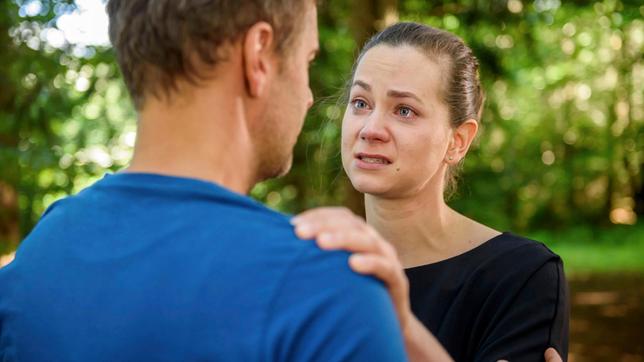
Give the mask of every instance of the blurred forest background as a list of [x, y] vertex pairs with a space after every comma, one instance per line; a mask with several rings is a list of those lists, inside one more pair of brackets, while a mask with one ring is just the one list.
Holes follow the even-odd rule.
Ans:
[[[481, 62], [481, 75], [487, 94], [482, 133], [465, 162], [458, 193], [449, 201], [456, 209], [498, 229], [515, 231], [544, 241], [564, 258], [572, 290], [571, 361], [644, 361], [644, 305], [644, 189], [642, 173], [644, 161], [644, 69], [641, 58], [644, 45], [644, 6], [640, 1], [480, 0], [430, 1], [408, 0], [325, 0], [319, 14], [321, 54], [310, 72], [316, 100], [296, 149], [294, 167], [288, 176], [257, 185], [251, 195], [277, 210], [293, 213], [319, 205], [346, 205], [361, 214], [361, 196], [353, 190], [342, 171], [339, 153], [340, 124], [344, 108], [341, 95], [358, 48], [375, 31], [398, 20], [420, 21], [459, 34], [472, 48]], [[101, 0], [0, 0], [0, 267], [7, 262], [48, 205], [91, 184], [107, 172], [114, 172], [127, 165], [135, 139], [136, 119], [106, 37], [107, 22]]]

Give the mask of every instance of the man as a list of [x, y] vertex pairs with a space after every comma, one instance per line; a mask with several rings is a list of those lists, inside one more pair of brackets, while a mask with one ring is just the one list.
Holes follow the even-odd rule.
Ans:
[[397, 361], [405, 359], [403, 344], [389, 296], [379, 281], [353, 273], [348, 266], [346, 253], [321, 251], [313, 243], [298, 241], [287, 219], [245, 196], [256, 182], [286, 173], [291, 165], [292, 150], [313, 97], [308, 85], [308, 65], [318, 49], [315, 2], [298, 0], [265, 1], [237, 0], [180, 1], [176, 0], [111, 0], [108, 4], [111, 37], [121, 69], [138, 112], [139, 130], [131, 167], [51, 206], [18, 250], [15, 261], [0, 271], [0, 359], [4, 361], [118, 361], [127, 360], [310, 361]]

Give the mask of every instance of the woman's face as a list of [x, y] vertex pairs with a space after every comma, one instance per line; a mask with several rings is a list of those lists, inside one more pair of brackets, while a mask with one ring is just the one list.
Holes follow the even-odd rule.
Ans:
[[447, 168], [446, 157], [452, 131], [448, 121], [448, 108], [439, 98], [445, 70], [442, 66], [411, 46], [392, 47], [387, 45], [379, 45], [367, 51], [358, 65], [351, 85], [349, 101], [342, 123], [342, 163], [354, 187], [361, 192], [388, 198], [411, 196], [428, 188], [435, 188], [442, 195], [443, 179]]

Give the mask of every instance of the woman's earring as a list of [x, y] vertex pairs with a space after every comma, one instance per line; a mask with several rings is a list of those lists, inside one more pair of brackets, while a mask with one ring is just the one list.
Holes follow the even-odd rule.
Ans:
[[453, 156], [449, 156], [448, 159], [450, 161], [454, 160], [453, 159]]

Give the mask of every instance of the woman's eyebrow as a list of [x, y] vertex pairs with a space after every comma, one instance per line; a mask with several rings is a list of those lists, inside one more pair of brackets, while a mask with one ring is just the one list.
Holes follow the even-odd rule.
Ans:
[[420, 103], [423, 104], [425, 103], [417, 96], [414, 93], [406, 91], [390, 90], [387, 92], [387, 96], [397, 98], [410, 98], [414, 99]]
[[[395, 98], [411, 98], [415, 100], [421, 104], [421, 105], [425, 105], [421, 98], [416, 95], [412, 92], [408, 91], [390, 90], [387, 92], [387, 96]], [[358, 87], [362, 88], [367, 91], [371, 91], [372, 89], [371, 85], [361, 80], [353, 80], [352, 87], [358, 86]]]
[[355, 80], [352, 85], [352, 87], [357, 86], [358, 86], [366, 90], [367, 91], [371, 91], [371, 86], [365, 82], [360, 80]]

